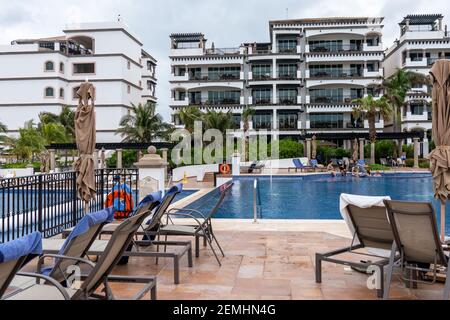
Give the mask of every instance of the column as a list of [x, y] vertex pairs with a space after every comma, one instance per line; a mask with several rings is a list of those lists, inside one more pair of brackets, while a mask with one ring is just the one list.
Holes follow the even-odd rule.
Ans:
[[311, 138], [307, 138], [306, 141], [306, 156], [310, 161], [311, 157], [311, 153], [312, 153], [311, 147], [311, 143], [312, 139]]
[[277, 110], [275, 109], [273, 110], [272, 125], [272, 130], [274, 131], [278, 129], [277, 114]]
[[162, 191], [164, 194], [166, 177], [165, 175], [167, 168], [167, 163], [158, 155], [155, 147], [152, 146], [148, 148], [148, 154], [144, 155], [135, 165], [139, 170], [139, 174], [140, 198], [144, 197], [149, 194], [156, 191]]
[[54, 172], [56, 168], [56, 155], [55, 157], [56, 151], [54, 149], [50, 149], [52, 150], [49, 150], [50, 156], [50, 171], [53, 171]]
[[240, 174], [240, 169], [241, 157], [239, 153], [234, 153], [232, 159], [232, 175], [235, 176], [239, 176]]
[[273, 84], [272, 93], [272, 104], [276, 105], [277, 103], [277, 98], [278, 100], [277, 93], [277, 88], [276, 84]]
[[[166, 148], [162, 148], [164, 149], [161, 149], [162, 154], [162, 158], [165, 163], [168, 163], [168, 149]], [[168, 177], [167, 170], [167, 166], [165, 169], [165, 176], [166, 178]]]
[[117, 169], [122, 169], [123, 167], [122, 156], [123, 158], [123, 150], [121, 149], [117, 149], [116, 152], [117, 157], [117, 161], [116, 165]]
[[94, 165], [94, 169], [98, 169], [99, 167], [99, 158], [98, 154], [99, 150], [95, 149], [97, 150], [94, 150], [93, 157]]
[[359, 152], [360, 156], [360, 160], [364, 160], [365, 159], [364, 156], [365, 139], [364, 138], [360, 138], [359, 140], [360, 146], [360, 150]]
[[403, 140], [401, 139], [399, 140], [398, 141], [398, 157], [400, 158], [402, 156], [403, 150]]
[[423, 142], [423, 158], [424, 158], [428, 159], [429, 155], [429, 142], [426, 132], [425, 135]]
[[419, 157], [420, 149], [419, 138], [415, 138], [413, 139], [414, 143], [414, 168], [419, 168]]

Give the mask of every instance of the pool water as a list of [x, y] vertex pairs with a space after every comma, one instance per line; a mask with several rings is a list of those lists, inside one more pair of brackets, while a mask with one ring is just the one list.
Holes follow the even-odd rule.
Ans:
[[200, 190], [193, 190], [190, 189], [186, 190], [182, 190], [182, 192], [176, 195], [174, 201], [172, 202], [176, 203], [176, 202], [181, 200], [199, 191]]
[[[341, 219], [339, 208], [339, 201], [341, 193], [375, 196], [389, 196], [394, 200], [417, 201], [431, 201], [434, 205], [439, 219], [440, 203], [434, 199], [432, 189], [432, 178], [430, 174], [425, 173], [421, 174], [387, 174], [382, 177], [357, 178], [353, 177], [332, 177], [328, 175], [321, 175], [298, 177], [258, 177], [258, 218], [263, 219]], [[220, 218], [253, 219], [253, 193], [254, 177], [240, 177], [233, 180], [234, 184], [215, 217]], [[188, 208], [197, 209], [208, 212], [215, 204], [218, 195], [213, 192], [194, 202]], [[450, 232], [450, 218], [447, 218], [447, 231]], [[450, 212], [450, 205], [445, 212]]]

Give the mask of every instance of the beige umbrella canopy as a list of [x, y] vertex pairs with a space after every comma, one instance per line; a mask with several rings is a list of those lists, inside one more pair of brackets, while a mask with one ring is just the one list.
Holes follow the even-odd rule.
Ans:
[[355, 163], [358, 161], [358, 156], [359, 150], [358, 150], [359, 148], [358, 139], [355, 138], [354, 140], [353, 149], [353, 153], [352, 158]]
[[431, 169], [433, 176], [433, 186], [436, 199], [441, 199], [441, 238], [445, 239], [445, 205], [450, 193], [450, 60], [437, 60], [433, 66], [430, 72], [433, 87], [432, 90], [432, 126], [433, 140], [436, 144], [436, 148], [430, 155], [431, 165]]
[[311, 155], [312, 159], [316, 159], [317, 155], [317, 137], [314, 135], [312, 138], [312, 153]]
[[85, 211], [88, 212], [88, 205], [92, 198], [96, 197], [94, 170], [94, 159], [93, 154], [95, 150], [96, 140], [96, 124], [94, 107], [95, 93], [95, 88], [90, 82], [84, 82], [76, 93], [79, 99], [79, 103], [75, 115], [75, 127], [76, 141], [79, 157], [74, 166], [77, 176], [77, 189], [78, 197], [85, 202]]

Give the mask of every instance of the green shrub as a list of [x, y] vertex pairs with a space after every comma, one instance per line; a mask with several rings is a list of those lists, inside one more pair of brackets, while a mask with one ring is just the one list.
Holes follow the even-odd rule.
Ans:
[[[137, 162], [137, 151], [133, 150], [126, 150], [124, 151], [123, 152], [122, 159], [122, 163], [124, 168], [129, 168], [133, 167], [135, 162]], [[115, 152], [111, 157], [106, 160], [107, 166], [109, 168], [116, 168], [117, 166], [117, 155]]]
[[414, 167], [414, 159], [407, 159], [405, 162], [406, 167]]
[[406, 153], [407, 158], [414, 158], [414, 145], [403, 145], [403, 152], [407, 152]]
[[429, 169], [430, 167], [430, 161], [427, 159], [420, 159], [419, 162], [419, 167], [425, 169]]
[[[282, 159], [286, 159], [303, 157], [304, 155], [304, 151], [303, 144], [300, 143], [296, 141], [294, 141], [290, 139], [284, 139], [276, 142], [279, 143], [279, 158]], [[268, 150], [269, 155], [272, 147], [272, 143], [268, 145], [269, 150]]]
[[369, 167], [371, 171], [387, 171], [391, 170], [391, 167], [386, 166], [379, 164], [370, 164]]

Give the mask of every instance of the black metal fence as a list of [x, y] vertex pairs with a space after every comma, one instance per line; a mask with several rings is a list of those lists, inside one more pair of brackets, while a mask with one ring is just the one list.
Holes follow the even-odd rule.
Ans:
[[[0, 244], [36, 231], [42, 232], [44, 237], [51, 237], [59, 234], [64, 230], [74, 226], [84, 216], [84, 204], [77, 198], [76, 189], [76, 175], [74, 171], [61, 173], [49, 174], [7, 179], [0, 180]], [[135, 204], [138, 198], [139, 182], [138, 169], [101, 169], [95, 171], [95, 178], [97, 197], [90, 202], [90, 213], [103, 209], [108, 195], [116, 185], [128, 185]]]

